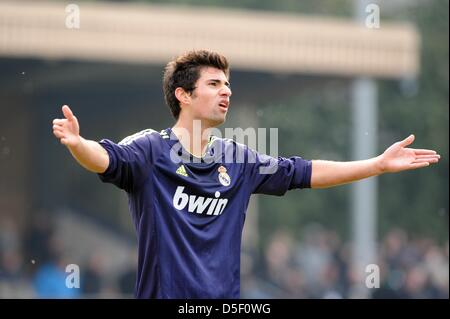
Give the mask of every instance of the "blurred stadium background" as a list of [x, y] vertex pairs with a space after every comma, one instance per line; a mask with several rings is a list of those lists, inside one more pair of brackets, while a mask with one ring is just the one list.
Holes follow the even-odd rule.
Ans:
[[[243, 298], [449, 298], [448, 165], [449, 101], [448, 0], [375, 1], [329, 0], [172, 0], [168, 1], [0, 1], [0, 298], [132, 298], [136, 265], [136, 240], [128, 211], [126, 195], [110, 185], [103, 185], [96, 176], [82, 169], [52, 135], [51, 120], [61, 116], [60, 107], [69, 104], [79, 119], [83, 136], [97, 140], [106, 137], [116, 141], [144, 128], [162, 129], [171, 126], [173, 122], [163, 100], [161, 78], [164, 64], [175, 55], [194, 48], [215, 49], [227, 55], [232, 62], [233, 104], [225, 127], [278, 127], [279, 142], [278, 151], [282, 156], [298, 155], [312, 159], [349, 160], [376, 154], [411, 133], [416, 134], [415, 147], [437, 149], [443, 158], [438, 165], [423, 170], [383, 176], [363, 183], [324, 190], [293, 191], [282, 197], [254, 196], [248, 212], [243, 241], [241, 291]], [[381, 288], [366, 289], [361, 267], [368, 263], [380, 265]], [[81, 289], [67, 289], [64, 285], [66, 264], [78, 264], [81, 271]], [[379, 6], [381, 18], [379, 28], [368, 28], [364, 23], [370, 12], [364, 10], [371, 4]], [[80, 28], [66, 27], [68, 3], [76, 4], [80, 10]]]

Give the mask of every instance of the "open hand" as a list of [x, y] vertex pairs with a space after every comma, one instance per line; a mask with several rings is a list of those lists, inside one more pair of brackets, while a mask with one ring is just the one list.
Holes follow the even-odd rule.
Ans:
[[414, 135], [411, 135], [402, 141], [395, 143], [385, 150], [383, 154], [379, 156], [381, 170], [386, 173], [390, 173], [397, 172], [425, 167], [438, 162], [441, 156], [433, 150], [407, 148], [408, 145], [412, 144], [415, 138]]
[[53, 119], [53, 134], [59, 139], [61, 143], [69, 147], [74, 147], [78, 145], [80, 141], [79, 128], [78, 120], [73, 114], [70, 108], [66, 104], [61, 108], [65, 118], [63, 119]]

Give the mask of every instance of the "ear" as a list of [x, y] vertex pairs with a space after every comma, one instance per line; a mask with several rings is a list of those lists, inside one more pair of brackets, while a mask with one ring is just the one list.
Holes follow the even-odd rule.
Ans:
[[176, 87], [175, 94], [176, 98], [179, 100], [180, 104], [190, 104], [191, 98], [190, 96], [183, 88], [179, 87], [177, 89]]

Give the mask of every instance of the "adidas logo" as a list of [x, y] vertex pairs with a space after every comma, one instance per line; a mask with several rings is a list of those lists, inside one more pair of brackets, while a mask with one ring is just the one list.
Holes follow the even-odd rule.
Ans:
[[183, 176], [188, 177], [188, 175], [185, 169], [184, 165], [181, 165], [176, 171], [176, 173]]

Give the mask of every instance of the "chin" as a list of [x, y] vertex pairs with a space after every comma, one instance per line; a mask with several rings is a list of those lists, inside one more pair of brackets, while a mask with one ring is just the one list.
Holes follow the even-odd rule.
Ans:
[[221, 117], [221, 119], [217, 121], [216, 126], [218, 126], [224, 123], [226, 119], [224, 116], [222, 119]]
[[210, 124], [208, 124], [212, 127], [216, 127], [224, 123], [226, 119], [226, 118], [224, 115], [223, 117], [211, 119], [209, 121]]

